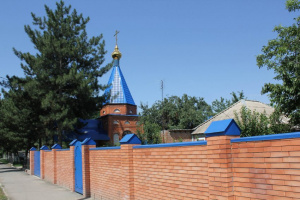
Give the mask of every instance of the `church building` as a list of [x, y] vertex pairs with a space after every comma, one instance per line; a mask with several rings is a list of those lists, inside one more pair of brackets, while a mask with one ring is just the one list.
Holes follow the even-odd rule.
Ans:
[[133, 133], [137, 133], [138, 122], [137, 107], [133, 99], [124, 77], [121, 70], [120, 65], [120, 59], [122, 55], [119, 49], [117, 43], [112, 54], [113, 61], [113, 65], [112, 72], [110, 78], [108, 82], [109, 87], [105, 90], [105, 94], [107, 94], [111, 97], [109, 99], [100, 111], [100, 119], [102, 123], [103, 128], [107, 133], [111, 143], [114, 145], [118, 144], [120, 139], [121, 139], [127, 134]]

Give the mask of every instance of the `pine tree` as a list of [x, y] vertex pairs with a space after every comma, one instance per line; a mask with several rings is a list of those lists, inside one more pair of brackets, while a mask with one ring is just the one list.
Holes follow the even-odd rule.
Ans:
[[33, 93], [40, 99], [40, 104], [45, 114], [40, 116], [43, 123], [49, 132], [54, 131], [58, 133], [60, 145], [62, 140], [62, 132], [74, 129], [74, 126], [77, 122], [78, 118], [89, 118], [102, 105], [103, 97], [99, 96], [99, 91], [105, 87], [99, 83], [97, 79], [110, 69], [111, 65], [109, 64], [104, 67], [100, 68], [104, 61], [104, 56], [106, 52], [104, 48], [105, 43], [102, 34], [98, 36], [88, 39], [86, 28], [89, 18], [85, 18], [74, 9], [71, 12], [71, 6], [65, 6], [64, 2], [60, 1], [56, 6], [56, 10], [52, 10], [45, 5], [46, 17], [38, 17], [32, 12], [33, 24], [36, 28], [35, 30], [28, 25], [25, 26], [25, 31], [31, 40], [37, 52], [35, 55], [29, 53], [23, 53], [14, 49], [15, 54], [24, 62], [21, 65], [26, 77], [30, 77], [32, 86]]

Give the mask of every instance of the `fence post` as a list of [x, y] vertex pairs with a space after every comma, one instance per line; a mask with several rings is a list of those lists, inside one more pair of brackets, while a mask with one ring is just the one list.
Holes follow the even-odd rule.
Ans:
[[53, 163], [53, 183], [56, 184], [57, 182], [57, 162], [56, 153], [57, 149], [62, 149], [62, 148], [59, 144], [55, 144], [50, 148], [52, 149]]
[[83, 184], [83, 193], [84, 197], [90, 197], [90, 191], [91, 193], [90, 186], [90, 167], [89, 150], [91, 148], [95, 148], [97, 143], [90, 138], [87, 138], [81, 143], [82, 147], [82, 166]]
[[70, 153], [72, 166], [71, 170], [72, 178], [72, 184], [71, 188], [70, 188], [72, 192], [75, 192], [75, 160], [74, 156], [75, 154], [74, 150], [75, 152], [75, 148], [74, 144], [76, 143], [77, 139], [75, 139], [69, 144], [70, 148]]
[[49, 150], [49, 148], [47, 146], [43, 145], [40, 149], [40, 178], [43, 179], [45, 178], [45, 173], [44, 169], [45, 171], [45, 167], [44, 164], [45, 166], [44, 152], [45, 150]]
[[34, 154], [37, 149], [34, 147], [33, 146], [30, 150], [30, 175], [34, 175]]
[[133, 200], [134, 198], [134, 177], [133, 156], [133, 146], [139, 145], [141, 144], [141, 140], [134, 134], [128, 134], [120, 140], [122, 156], [121, 160], [122, 172], [122, 178], [123, 184], [122, 193], [123, 199]]
[[212, 122], [205, 132], [207, 140], [207, 148], [208, 168], [209, 190], [209, 199], [234, 199], [233, 188], [233, 176], [232, 167], [231, 144], [231, 139], [234, 138], [239, 137], [240, 133], [240, 129], [233, 119], [217, 121]]

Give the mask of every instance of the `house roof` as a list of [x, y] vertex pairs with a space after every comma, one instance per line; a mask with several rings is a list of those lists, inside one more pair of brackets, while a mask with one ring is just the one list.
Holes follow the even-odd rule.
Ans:
[[119, 59], [115, 59], [114, 62], [112, 72], [110, 78], [108, 82], [109, 87], [105, 90], [105, 94], [110, 94], [110, 98], [107, 103], [115, 104], [113, 103], [120, 104], [127, 104], [136, 105], [133, 99], [126, 82], [119, 65]]
[[[194, 130], [191, 134], [203, 134], [209, 126], [212, 123], [210, 122], [228, 119], [234, 119], [235, 117], [235, 111], [240, 117], [240, 109], [244, 106], [252, 111], [255, 111], [260, 113], [264, 113], [268, 116], [269, 116], [273, 113], [275, 109], [272, 107], [266, 104], [262, 103], [258, 101], [248, 100], [240, 100], [226, 109], [217, 114], [208, 120], [206, 121], [194, 128]], [[283, 122], [287, 122], [289, 120], [285, 117], [282, 118]]]

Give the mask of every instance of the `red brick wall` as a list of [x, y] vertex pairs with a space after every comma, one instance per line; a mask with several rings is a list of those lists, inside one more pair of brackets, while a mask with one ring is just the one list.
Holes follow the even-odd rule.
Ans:
[[[84, 189], [84, 196], [90, 196], [96, 199], [214, 199], [278, 199], [282, 200], [289, 199], [300, 199], [300, 138], [258, 141], [244, 141], [232, 140], [235, 136], [217, 136], [207, 138], [207, 145], [203, 142], [197, 143], [203, 145], [187, 146], [178, 146], [168, 147], [169, 144], [147, 146], [153, 148], [136, 148], [132, 145], [122, 145], [120, 149], [109, 149], [97, 148], [92, 150], [88, 149], [93, 146], [83, 146], [83, 159], [84, 165], [83, 169]], [[55, 183], [55, 168], [56, 170], [57, 184], [70, 188], [74, 187], [74, 156], [72, 146], [70, 151], [56, 151], [56, 163], [55, 159], [55, 151], [41, 151], [42, 178]], [[57, 164], [56, 169], [53, 163]]]
[[68, 150], [60, 151], [59, 150], [56, 152], [57, 162], [57, 168], [56, 166], [57, 172], [57, 184], [61, 186], [65, 187], [71, 190], [72, 190], [74, 186], [72, 185], [74, 184], [73, 179], [73, 174], [74, 162], [73, 158], [74, 156], [72, 151]]
[[44, 165], [43, 169], [44, 169], [43, 173], [44, 177], [43, 177], [44, 179], [53, 183], [54, 183], [54, 168], [55, 170], [53, 153], [52, 151], [46, 151], [48, 150], [42, 152], [44, 152], [44, 162], [43, 166]]
[[90, 168], [91, 172], [90, 181], [91, 193], [91, 197], [98, 199], [121, 199], [122, 193], [122, 182], [121, 153], [121, 149], [115, 149], [113, 150], [90, 150]]
[[232, 149], [234, 180], [234, 194], [237, 198], [244, 199], [278, 199], [282, 200], [295, 198], [300, 199], [300, 138], [295, 138], [293, 139], [274, 140], [266, 141], [242, 142], [232, 144]]
[[208, 186], [207, 155], [206, 146], [188, 146], [184, 147], [153, 148], [133, 149], [134, 182], [134, 194], [135, 199], [208, 199]]

